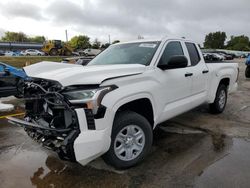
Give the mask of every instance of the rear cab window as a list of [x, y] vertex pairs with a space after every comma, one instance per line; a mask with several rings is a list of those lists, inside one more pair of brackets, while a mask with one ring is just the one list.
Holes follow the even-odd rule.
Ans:
[[196, 65], [200, 62], [201, 58], [199, 54], [198, 50], [195, 44], [190, 42], [185, 42], [185, 44], [187, 48], [189, 55], [191, 63], [191, 66], [195, 66]]

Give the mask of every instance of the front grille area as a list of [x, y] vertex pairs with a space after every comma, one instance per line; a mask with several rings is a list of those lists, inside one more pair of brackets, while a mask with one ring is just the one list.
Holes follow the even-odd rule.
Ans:
[[33, 80], [25, 83], [24, 93], [26, 113], [25, 117], [25, 121], [31, 123], [38, 125], [37, 127], [30, 127], [26, 126], [25, 130], [28, 134], [28, 135], [48, 149], [51, 149], [57, 152], [60, 158], [68, 160], [75, 161], [74, 151], [73, 147], [74, 141], [80, 133], [77, 116], [74, 110], [70, 105], [64, 98], [60, 93], [61, 87], [58, 83], [45, 80]]

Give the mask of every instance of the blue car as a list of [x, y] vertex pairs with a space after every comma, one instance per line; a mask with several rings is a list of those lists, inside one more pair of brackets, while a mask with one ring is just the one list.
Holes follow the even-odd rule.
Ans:
[[250, 54], [249, 54], [247, 59], [246, 62], [246, 67], [247, 65], [245, 72], [245, 76], [248, 78], [250, 78]]
[[0, 62], [0, 97], [5, 97], [14, 95], [15, 96], [19, 98], [21, 98], [23, 95], [23, 84], [26, 79], [28, 79], [28, 78], [25, 72], [21, 69], [16, 68], [6, 64]]

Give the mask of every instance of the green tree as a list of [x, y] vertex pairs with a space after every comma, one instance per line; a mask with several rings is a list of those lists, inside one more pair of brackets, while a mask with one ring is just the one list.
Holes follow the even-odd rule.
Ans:
[[96, 38], [93, 43], [92, 46], [93, 49], [99, 49], [101, 46], [101, 42]]
[[30, 42], [41, 43], [45, 42], [45, 40], [46, 40], [44, 36], [36, 36], [34, 37], [28, 37], [28, 41]]
[[222, 49], [226, 46], [224, 46], [226, 38], [227, 38], [226, 34], [227, 33], [218, 31], [216, 32], [207, 34], [205, 38], [204, 47], [207, 48], [218, 49]]
[[250, 51], [249, 40], [250, 39], [246, 36], [242, 35], [240, 36], [231, 36], [231, 37], [227, 44], [227, 49], [232, 50], [246, 51]]
[[85, 49], [90, 47], [91, 46], [90, 42], [90, 38], [88, 36], [84, 35], [78, 35], [80, 36], [75, 36], [72, 38], [71, 39], [69, 42], [69, 44], [73, 47], [71, 48], [78, 49]]
[[28, 39], [27, 35], [22, 32], [13, 32], [7, 31], [1, 39], [1, 41], [12, 42], [27, 42], [28, 40]]

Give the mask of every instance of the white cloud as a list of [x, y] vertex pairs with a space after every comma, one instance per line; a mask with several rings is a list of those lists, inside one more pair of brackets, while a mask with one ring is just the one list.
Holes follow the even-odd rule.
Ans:
[[51, 1], [47, 0], [34, 1], [24, 0], [22, 1], [10, 0], [6, 3], [0, 3], [0, 18], [1, 28], [5, 30], [20, 31], [33, 35], [44, 35], [51, 39], [65, 39], [65, 29], [67, 29], [70, 37], [74, 35], [81, 34], [89, 35], [92, 39], [97, 38], [101, 39], [103, 42], [107, 42], [110, 33], [112, 40], [118, 39], [123, 40], [135, 39], [139, 34], [145, 37], [179, 36], [180, 37], [184, 36], [202, 43], [206, 34], [215, 31], [224, 31], [229, 35], [239, 35], [244, 34], [250, 36], [250, 26], [249, 22], [250, 14], [249, 8], [250, 0], [222, 0], [218, 1], [214, 0], [172, 0], [168, 1], [164, 0], [104, 0], [63, 0], [55, 0]]

